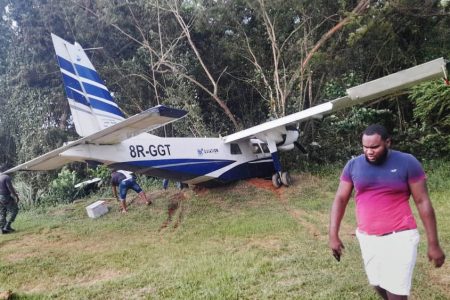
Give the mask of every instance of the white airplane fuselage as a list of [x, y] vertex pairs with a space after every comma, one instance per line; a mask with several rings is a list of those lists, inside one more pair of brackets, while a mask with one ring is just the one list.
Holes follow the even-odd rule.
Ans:
[[113, 145], [82, 144], [71, 148], [59, 155], [75, 160], [106, 164], [112, 168], [124, 169], [147, 175], [181, 181], [189, 184], [206, 185], [229, 182], [252, 177], [270, 177], [274, 171], [273, 161], [266, 144], [257, 139], [247, 140], [236, 143], [225, 144], [221, 138], [163, 138], [145, 133]]

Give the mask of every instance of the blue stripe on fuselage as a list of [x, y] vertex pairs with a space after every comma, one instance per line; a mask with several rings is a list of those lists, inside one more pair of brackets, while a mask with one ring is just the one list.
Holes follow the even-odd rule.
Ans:
[[[120, 169], [124, 169], [162, 178], [185, 181], [201, 176], [220, 169], [234, 162], [235, 161], [219, 160], [183, 159], [174, 159], [172, 160], [160, 160], [134, 161], [112, 164], [111, 167]], [[224, 183], [255, 177], [271, 177], [275, 170], [272, 161], [266, 158], [259, 159], [244, 163], [233, 168], [225, 172], [217, 178], [213, 179], [207, 182]], [[199, 184], [204, 185], [206, 181]]]
[[131, 161], [128, 162], [116, 163], [110, 165], [110, 167], [117, 169], [124, 169], [135, 172], [157, 177], [183, 181], [189, 180], [204, 175], [233, 163], [235, 161], [221, 160], [191, 159], [168, 159], [164, 160]]
[[234, 161], [228, 160], [218, 160], [196, 159], [170, 159], [166, 160], [157, 160], [135, 161], [127, 162], [131, 166], [143, 168], [155, 168], [184, 173], [192, 174], [198, 176], [204, 175], [224, 167], [230, 164], [234, 163]]
[[273, 162], [266, 157], [252, 161], [247, 162], [243, 164], [237, 166], [225, 172], [216, 179], [221, 182], [227, 182], [256, 177], [271, 177], [275, 171]]

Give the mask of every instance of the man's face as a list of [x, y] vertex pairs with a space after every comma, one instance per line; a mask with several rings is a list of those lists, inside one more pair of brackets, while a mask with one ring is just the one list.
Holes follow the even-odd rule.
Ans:
[[390, 138], [384, 141], [379, 134], [375, 134], [371, 135], [363, 135], [362, 140], [363, 149], [366, 159], [369, 163], [378, 164], [383, 163], [387, 155], [388, 149], [390, 146]]

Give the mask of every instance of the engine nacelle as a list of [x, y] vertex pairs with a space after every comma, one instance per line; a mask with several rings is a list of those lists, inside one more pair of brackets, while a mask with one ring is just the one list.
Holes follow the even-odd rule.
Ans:
[[296, 142], [299, 136], [299, 131], [294, 127], [290, 126], [286, 126], [286, 133], [282, 135], [283, 137], [283, 141], [278, 143], [277, 142], [277, 146], [278, 150], [282, 151], [286, 151], [291, 150], [294, 148], [294, 142]]
[[279, 146], [276, 148], [280, 151], [288, 151], [293, 149], [294, 148], [294, 144], [288, 144], [290, 145]]

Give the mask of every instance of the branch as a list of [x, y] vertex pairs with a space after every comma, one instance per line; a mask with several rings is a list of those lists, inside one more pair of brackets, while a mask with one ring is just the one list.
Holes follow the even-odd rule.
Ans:
[[188, 75], [183, 72], [179, 72], [177, 68], [173, 65], [167, 64], [165, 65], [170, 68], [174, 74], [177, 74], [193, 83], [199, 87], [212, 97], [224, 111], [225, 113], [230, 119], [233, 123], [236, 129], [241, 129], [241, 127], [237, 122], [233, 115], [226, 104], [215, 94], [208, 89], [208, 88], [198, 81], [193, 77]]
[[[303, 62], [301, 68], [304, 70], [306, 66], [309, 62], [312, 57], [323, 44], [332, 36], [338, 31], [343, 28], [346, 24], [350, 22], [352, 16], [348, 16], [345, 18], [333, 27], [326, 33], [322, 36], [309, 53]], [[361, 0], [358, 4], [352, 11], [352, 15], [358, 15], [362, 13], [368, 8], [370, 1], [371, 0]]]
[[266, 77], [263, 69], [259, 63], [250, 45], [250, 43], [248, 37], [245, 32], [244, 30], [243, 32], [244, 36], [246, 40], [247, 49], [252, 57], [252, 60], [248, 59], [250, 58], [244, 57], [244, 58], [250, 61], [260, 73], [264, 84], [269, 91], [270, 103], [269, 103], [273, 111], [275, 107], [272, 107], [275, 103], [274, 104], [273, 92], [272, 88], [268, 81]]
[[281, 114], [284, 115], [284, 101], [285, 103], [284, 91], [281, 85], [279, 73], [280, 50], [277, 44], [276, 35], [274, 26], [271, 21], [266, 9], [265, 5], [264, 0], [257, 0], [260, 5], [265, 27], [271, 43], [273, 61], [274, 69], [273, 76], [274, 86], [275, 84], [277, 110], [273, 111], [278, 115], [281, 110]]
[[179, 74], [197, 85], [207, 92], [219, 105], [223, 109], [234, 125], [237, 130], [241, 128], [236, 119], [229, 109], [225, 102], [218, 96], [218, 82], [220, 78], [216, 81], [213, 77], [203, 60], [196, 46], [191, 37], [189, 25], [185, 22], [180, 13], [176, 4], [171, 8], [171, 11], [175, 17], [188, 41], [189, 44], [201, 66], [213, 87], [213, 92], [209, 91], [206, 87], [190, 76], [186, 74], [180, 73]]
[[352, 11], [350, 15], [346, 17], [335, 25], [329, 31], [325, 33], [308, 53], [306, 57], [303, 61], [301, 66], [293, 75], [289, 83], [289, 86], [286, 93], [290, 93], [292, 89], [293, 84], [296, 82], [300, 75], [304, 73], [304, 71], [312, 57], [325, 43], [329, 39], [337, 32], [350, 22], [352, 17], [355, 15], [359, 15], [365, 12], [369, 5], [371, 0], [361, 0], [357, 5]]

